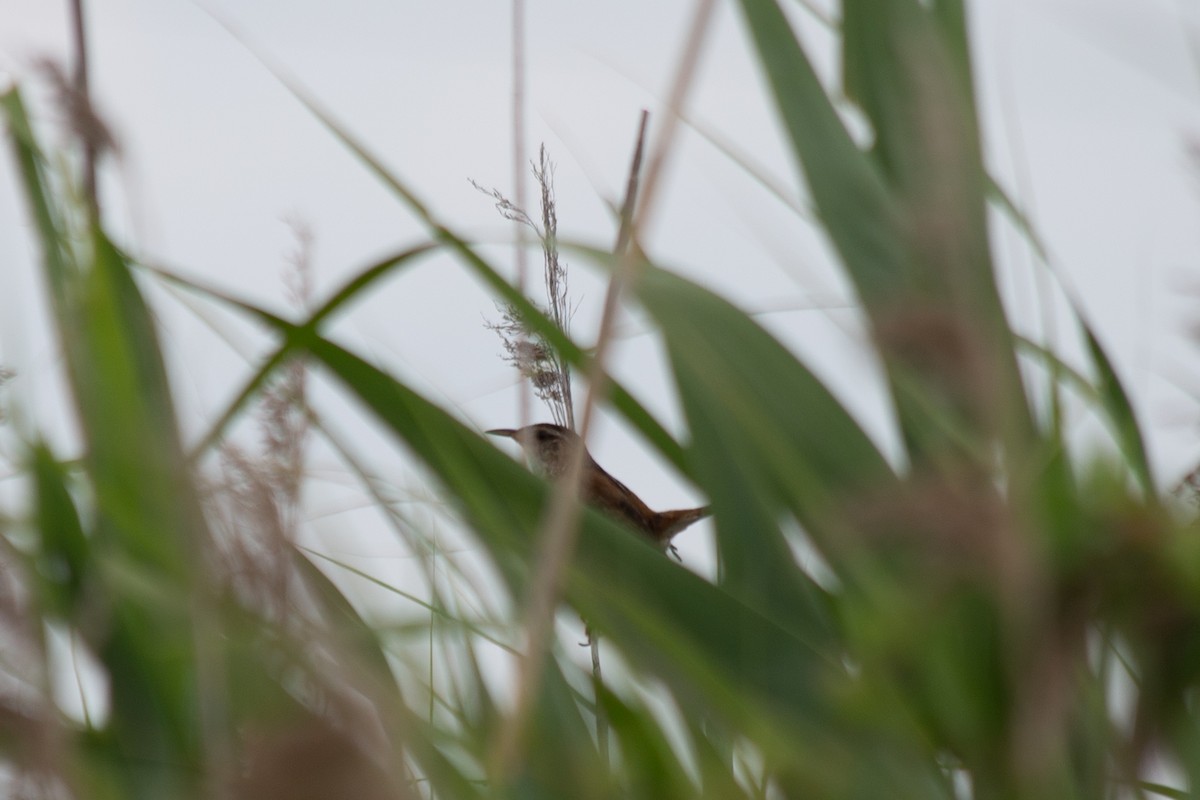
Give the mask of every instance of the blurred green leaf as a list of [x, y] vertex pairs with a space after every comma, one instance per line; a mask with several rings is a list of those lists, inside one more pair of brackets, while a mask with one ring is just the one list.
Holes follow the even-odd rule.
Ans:
[[174, 409], [154, 323], [125, 261], [100, 231], [92, 231], [93, 263], [87, 266], [80, 279], [80, 303], [72, 315], [60, 321], [66, 345], [77, 353], [72, 385], [88, 445], [86, 462], [95, 487], [104, 535], [117, 538], [106, 541], [158, 574], [187, 585], [196, 549], [204, 546], [203, 520], [180, 444]]
[[[121, 773], [130, 797], [189, 796], [199, 760], [198, 713], [189, 593], [192, 568], [201, 545], [203, 522], [180, 446], [165, 370], [151, 317], [123, 259], [100, 230], [92, 228], [85, 239], [68, 248], [68, 232], [49, 201], [53, 191], [41, 166], [43, 158], [16, 91], [3, 98], [26, 192], [41, 240], [47, 282], [51, 288], [56, 323], [67, 357], [69, 378], [87, 447], [85, 466], [95, 494], [97, 529], [89, 570], [96, 570], [104, 589], [94, 598], [110, 616], [107, 630], [84, 629], [108, 671], [113, 709], [109, 734], [129, 758]], [[52, 492], [48, 473], [41, 488]]]
[[1108, 427], [1125, 463], [1148, 500], [1153, 501], [1157, 498], [1157, 488], [1142, 432], [1123, 384], [1099, 340], [1082, 315], [1077, 315], [1097, 377], [1094, 382], [1062, 360], [1057, 354], [1025, 337], [1016, 337], [1016, 346], [1045, 363], [1059, 382], [1079, 394], [1090, 407], [1095, 409]]
[[[658, 726], [652, 713], [643, 705], [625, 701], [611, 692], [602, 691], [600, 699], [604, 712], [619, 746], [623, 765], [628, 776], [627, 796], [637, 798], [650, 798], [666, 800], [670, 798], [691, 798], [697, 796], [697, 789], [682, 768], [680, 755], [668, 739], [664, 730]], [[734, 786], [726, 785], [727, 790]]]
[[65, 227], [58, 210], [50, 199], [53, 195], [46, 172], [45, 158], [35, 136], [19, 91], [15, 87], [0, 95], [0, 101], [8, 121], [9, 138], [20, 173], [22, 187], [33, 218], [45, 265], [46, 277], [56, 309], [64, 309], [68, 301], [69, 262], [64, 249]]
[[985, 182], [968, 79], [954, 73], [953, 62], [962, 57], [958, 13], [944, 8], [939, 17], [915, 0], [849, 0], [845, 5], [843, 59], [847, 94], [860, 101], [873, 126], [874, 156], [861, 151], [850, 137], [775, 0], [742, 0], [741, 6], [798, 163], [802, 165], [817, 212], [865, 306], [892, 384], [900, 424], [914, 462], [945, 459], [943, 454], [960, 450], [959, 441], [944, 434], [961, 424], [1017, 447], [1016, 459], [1033, 432], [1023, 388], [1008, 342], [1008, 329], [992, 274], [983, 201]]
[[909, 276], [908, 254], [902, 230], [903, 221], [876, 166], [853, 143], [791, 29], [790, 23], [773, 0], [741, 0], [740, 4], [799, 167], [803, 164], [804, 174], [819, 219], [832, 240], [865, 302], [871, 307], [903, 293]]
[[38, 575], [46, 610], [55, 615], [70, 619], [78, 608], [85, 576], [88, 572], [89, 546], [75, 503], [67, 487], [66, 474], [45, 443], [39, 441], [31, 448], [29, 469], [33, 476], [36, 496], [36, 519], [40, 548], [37, 559]]

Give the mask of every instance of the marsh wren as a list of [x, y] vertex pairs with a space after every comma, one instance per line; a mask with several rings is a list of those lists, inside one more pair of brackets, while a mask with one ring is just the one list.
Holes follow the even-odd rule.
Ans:
[[[633, 492], [598, 465], [584, 449], [583, 480], [582, 491], [585, 501], [648, 537], [661, 548], [667, 548], [673, 536], [711, 513], [708, 507], [658, 512], [652, 510]], [[573, 447], [584, 447], [580, 437], [570, 429], [554, 424], [540, 423], [517, 429], [493, 429], [485, 433], [513, 439], [519, 443], [535, 470], [551, 480], [560, 478], [568, 471]]]

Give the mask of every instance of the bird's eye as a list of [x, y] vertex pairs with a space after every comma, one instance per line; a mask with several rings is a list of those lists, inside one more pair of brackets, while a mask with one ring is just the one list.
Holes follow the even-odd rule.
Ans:
[[552, 436], [549, 431], [542, 429], [537, 430], [537, 437], [539, 441], [546, 441], [553, 437]]

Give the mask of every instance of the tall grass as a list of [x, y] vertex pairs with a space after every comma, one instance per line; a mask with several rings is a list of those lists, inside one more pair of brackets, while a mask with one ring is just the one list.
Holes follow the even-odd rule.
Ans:
[[[1076, 371], [1011, 331], [996, 286], [986, 211], [993, 188], [982, 161], [963, 3], [950, 0], [844, 0], [841, 19], [843, 89], [869, 122], [871, 147], [856, 145], [776, 0], [740, 0], [740, 9], [814, 210], [863, 306], [905, 447], [902, 462], [890, 461], [807, 366], [734, 304], [629, 249], [616, 255], [575, 247], [574, 257], [636, 276], [625, 288], [657, 327], [683, 407], [689, 438], [679, 442], [618, 383], [607, 403], [713, 502], [720, 579], [702, 579], [599, 514], [586, 510], [552, 598], [589, 621], [630, 678], [596, 687], [557, 641], [526, 686], [525, 722], [505, 760], [491, 758], [512, 724], [512, 698], [495, 696], [482, 646], [521, 650], [523, 631], [436, 594], [426, 597], [440, 680], [418, 692], [389, 631], [373, 625], [344, 597], [292, 535], [306, 437], [328, 434], [304, 398], [307, 369], [317, 367], [430, 473], [497, 575], [508, 607], [519, 605], [535, 575], [543, 512], [555, 492], [435, 403], [323, 334], [329, 317], [435, 247], [453, 252], [563, 364], [588, 373], [596, 362], [302, 92], [314, 115], [428, 227], [429, 242], [387, 257], [291, 321], [219, 290], [148, 270], [133, 262], [54, 171], [16, 88], [0, 99], [34, 230], [84, 444], [80, 457], [30, 440], [23, 469], [28, 491], [20, 517], [4, 520], [1, 607], [10, 690], [0, 691], [0, 751], [14, 797], [511, 797], [1065, 798], [1189, 796], [1200, 786], [1200, 540], [1195, 519], [1160, 496], [1129, 400], [1098, 339], [1084, 327], [1091, 365]], [[266, 454], [225, 450], [225, 484], [203, 483], [182, 443], [161, 347], [139, 284], [166, 279], [248, 316], [274, 333], [279, 345], [203, 440], [201, 455], [265, 397]], [[1019, 369], [1020, 362], [1084, 397], [1109, 424], [1117, 448], [1102, 462], [1071, 457], [1059, 415], [1039, 415]], [[60, 709], [50, 679], [77, 666], [53, 642], [65, 639], [102, 684], [83, 716]], [[800, 539], [821, 556], [819, 571], [794, 556]], [[602, 708], [610, 742], [597, 743], [593, 724]]]

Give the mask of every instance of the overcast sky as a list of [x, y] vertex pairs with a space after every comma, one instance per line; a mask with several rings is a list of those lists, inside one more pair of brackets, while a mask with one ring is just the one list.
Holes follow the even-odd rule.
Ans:
[[[102, 177], [110, 227], [138, 254], [263, 303], [285, 306], [281, 276], [295, 241], [288, 220], [300, 220], [313, 231], [317, 296], [385, 253], [422, 239], [421, 229], [222, 24], [296, 78], [456, 228], [497, 245], [486, 252], [508, 266], [510, 229], [468, 179], [512, 193], [509, 5], [496, 1], [94, 0], [88, 4], [96, 102], [121, 144], [122, 159]], [[1200, 320], [1200, 169], [1187, 148], [1200, 140], [1196, 14], [1169, 0], [994, 0], [969, 3], [988, 156], [994, 173], [1028, 209], [1132, 390], [1164, 484], [1200, 460], [1200, 361], [1192, 332]], [[844, 287], [820, 235], [692, 130], [684, 130], [647, 244], [655, 258], [731, 296], [806, 358], [887, 447], [894, 447]], [[545, 142], [556, 162], [561, 236], [607, 246], [615, 234], [605, 202], [620, 195], [640, 108], [649, 108], [657, 119], [692, 6], [680, 0], [611, 0], [601, 3], [528, 1], [528, 149]], [[518, 416], [514, 379], [484, 321], [497, 315], [488, 296], [453, 259], [441, 256], [403, 274], [337, 324], [336, 335], [481, 428], [512, 425]], [[71, 442], [24, 211], [8, 157], [0, 159], [1, 362], [17, 369], [12, 398], [65, 445]], [[802, 195], [733, 3], [723, 3], [705, 52], [691, 108], [692, 116], [762, 164], [797, 199]], [[153, 288], [187, 432], [194, 436], [235, 390], [270, 339], [220, 309], [198, 314], [161, 288]], [[38, 58], [66, 52], [65, 0], [0, 0], [0, 77], [26, 83]], [[592, 447], [597, 459], [657, 508], [687, 505], [702, 499], [614, 424], [604, 424]], [[672, 425], [681, 425], [657, 343], [630, 317], [612, 368]], [[371, 527], [346, 510], [358, 503], [331, 455], [315, 454], [312, 526], [339, 532], [342, 555], [381, 556], [386, 545], [346, 543], [346, 531]], [[1035, 265], [1021, 238], [1000, 222], [993, 230], [1002, 286], [1018, 328], [1036, 330]], [[317, 398], [385, 474], [404, 485], [404, 458], [375, 442], [353, 411], [325, 393]], [[593, 338], [603, 287], [584, 264], [572, 264], [577, 336], [585, 343]], [[784, 0], [825, 75], [833, 68], [832, 36], [811, 14]], [[56, 114], [40, 102], [37, 114], [50, 130]], [[1070, 333], [1070, 319], [1060, 306], [1057, 324]]]

